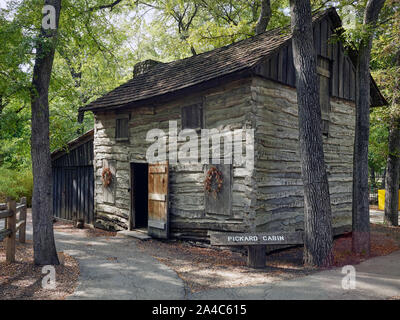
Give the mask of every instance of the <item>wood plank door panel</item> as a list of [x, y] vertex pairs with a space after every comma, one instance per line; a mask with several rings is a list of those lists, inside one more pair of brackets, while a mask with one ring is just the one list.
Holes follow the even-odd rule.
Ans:
[[164, 163], [149, 164], [148, 177], [148, 234], [153, 237], [158, 238], [168, 239], [169, 235], [169, 223], [168, 200], [168, 176], [169, 172], [168, 167], [168, 162], [162, 162]]

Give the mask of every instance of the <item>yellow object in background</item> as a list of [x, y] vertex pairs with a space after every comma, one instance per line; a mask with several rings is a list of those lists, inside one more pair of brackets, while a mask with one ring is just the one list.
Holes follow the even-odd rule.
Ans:
[[[379, 210], [384, 210], [385, 202], [385, 189], [380, 189], [382, 190], [378, 190], [378, 204]], [[400, 200], [399, 202], [399, 211], [400, 209]], [[400, 190], [399, 192], [399, 200], [400, 198]]]

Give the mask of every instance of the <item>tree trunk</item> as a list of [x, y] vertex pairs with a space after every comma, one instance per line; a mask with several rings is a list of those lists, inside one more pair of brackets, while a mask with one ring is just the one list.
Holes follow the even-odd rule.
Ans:
[[[385, 200], [384, 221], [387, 225], [394, 226], [398, 226], [398, 222], [399, 216], [398, 212], [399, 192], [400, 150], [400, 119], [393, 115], [391, 121], [389, 131], [388, 156], [386, 170], [386, 176], [385, 187], [386, 185]], [[394, 111], [400, 107], [400, 86], [399, 75], [396, 74], [394, 86], [392, 103]], [[395, 65], [400, 67], [400, 48], [395, 56]]]
[[385, 198], [384, 221], [387, 224], [391, 226], [398, 226], [398, 214], [399, 192], [399, 180], [400, 158], [400, 124], [397, 119], [393, 119], [389, 131], [389, 152], [387, 162], [386, 179], [385, 186], [386, 184]]
[[352, 235], [352, 249], [354, 253], [370, 255], [370, 228], [369, 205], [368, 174], [368, 157], [370, 98], [370, 74], [369, 67], [373, 33], [367, 30], [367, 25], [374, 26], [378, 18], [379, 12], [384, 4], [384, 0], [368, 0], [364, 16], [365, 37], [361, 40], [358, 56], [356, 70], [356, 121], [353, 164], [353, 192]]
[[262, 33], [265, 32], [272, 14], [271, 11], [270, 0], [262, 0], [261, 7], [260, 15], [255, 28], [255, 32], [257, 35]]
[[315, 266], [329, 266], [333, 263], [332, 244], [333, 238], [332, 233], [330, 200], [329, 189], [324, 159], [323, 144], [321, 129], [321, 112], [319, 100], [319, 86], [316, 68], [316, 56], [314, 48], [311, 9], [310, 1], [291, 0], [291, 21], [293, 36], [293, 54], [296, 71], [296, 79], [299, 121], [299, 134], [302, 177], [304, 188], [305, 232], [304, 247], [304, 264]]
[[372, 166], [370, 169], [371, 188], [374, 190], [376, 187], [376, 177], [375, 170]]
[[34, 252], [34, 262], [38, 265], [52, 265], [59, 264], [55, 245], [52, 218], [53, 217], [52, 194], [52, 170], [49, 139], [49, 112], [48, 93], [54, 57], [59, 17], [61, 6], [61, 0], [45, 0], [44, 5], [51, 5], [55, 8], [56, 16], [56, 29], [44, 29], [42, 26], [36, 49], [36, 58], [33, 73], [31, 100], [32, 117], [31, 122], [32, 131], [31, 138], [31, 149], [33, 176], [34, 184], [32, 202], [33, 236]]
[[380, 188], [382, 189], [386, 189], [385, 183], [386, 177], [386, 168], [385, 166], [382, 177], [381, 184]]

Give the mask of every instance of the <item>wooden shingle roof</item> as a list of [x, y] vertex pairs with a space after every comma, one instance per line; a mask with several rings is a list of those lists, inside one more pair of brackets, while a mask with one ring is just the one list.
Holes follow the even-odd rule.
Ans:
[[[250, 70], [262, 60], [272, 55], [292, 37], [289, 28], [278, 28], [252, 37], [233, 44], [187, 58], [167, 63], [161, 63], [155, 66], [146, 73], [140, 74], [96, 100], [81, 108], [80, 111], [91, 111], [95, 112], [104, 110], [117, 109], [141, 103], [159, 97], [172, 94], [181, 90], [191, 88], [210, 81], [244, 71]], [[313, 23], [329, 15], [336, 25], [340, 26], [340, 20], [334, 8], [313, 15]]]
[[264, 57], [271, 53], [283, 43], [290, 38], [290, 34], [282, 35], [280, 30], [274, 30], [255, 37], [249, 38], [231, 45], [200, 54], [184, 59], [162, 64], [158, 64], [148, 71], [135, 77], [83, 108], [81, 110], [92, 110], [111, 107], [116, 108], [135, 101], [142, 100], [199, 84], [206, 81], [251, 67]]

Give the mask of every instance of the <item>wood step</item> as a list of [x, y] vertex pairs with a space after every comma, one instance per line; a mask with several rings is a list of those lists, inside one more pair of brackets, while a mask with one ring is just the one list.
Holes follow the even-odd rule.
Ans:
[[120, 231], [116, 234], [127, 237], [131, 237], [136, 238], [142, 240], [146, 240], [151, 239], [151, 236], [150, 236], [142, 231], [130, 230], [122, 230], [124, 231]]

